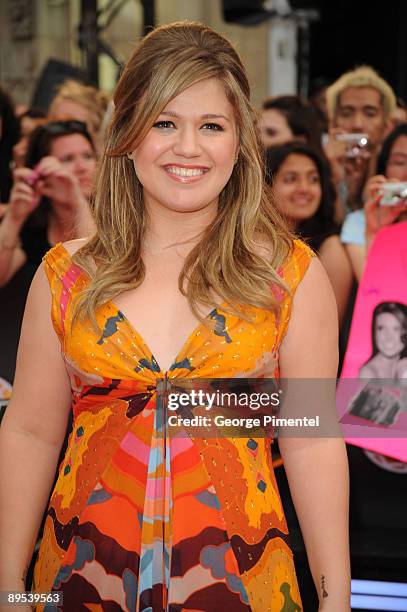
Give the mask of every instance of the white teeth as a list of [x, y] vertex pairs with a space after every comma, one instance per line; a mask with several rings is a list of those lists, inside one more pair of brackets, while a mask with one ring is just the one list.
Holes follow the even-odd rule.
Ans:
[[203, 174], [205, 170], [199, 169], [190, 169], [178, 167], [167, 167], [166, 170], [167, 172], [180, 176], [186, 177], [199, 176]]

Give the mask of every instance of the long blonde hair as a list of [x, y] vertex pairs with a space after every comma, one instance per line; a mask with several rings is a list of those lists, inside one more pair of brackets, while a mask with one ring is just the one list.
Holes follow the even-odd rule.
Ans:
[[145, 271], [142, 255], [142, 246], [146, 225], [142, 186], [127, 155], [139, 145], [168, 103], [186, 88], [205, 79], [216, 78], [223, 84], [227, 98], [234, 108], [239, 134], [239, 155], [230, 179], [219, 196], [218, 215], [202, 234], [200, 241], [189, 253], [179, 279], [179, 290], [186, 296], [195, 315], [202, 321], [202, 306], [217, 306], [213, 299], [215, 294], [235, 312], [241, 312], [242, 305], [252, 305], [278, 311], [278, 305], [270, 288], [275, 284], [287, 292], [287, 287], [276, 271], [285, 261], [292, 246], [292, 237], [272, 203], [271, 195], [264, 181], [261, 148], [255, 126], [255, 112], [250, 103], [250, 89], [245, 70], [237, 53], [227, 40], [205, 25], [193, 22], [176, 22], [156, 28], [142, 40], [127, 63], [114, 94], [115, 109], [107, 137], [105, 152], [101, 159], [94, 201], [94, 213], [97, 232], [74, 256], [74, 261], [91, 276], [91, 281], [78, 298], [75, 307], [75, 316], [95, 318], [96, 309], [122, 292], [137, 287], [143, 282]]

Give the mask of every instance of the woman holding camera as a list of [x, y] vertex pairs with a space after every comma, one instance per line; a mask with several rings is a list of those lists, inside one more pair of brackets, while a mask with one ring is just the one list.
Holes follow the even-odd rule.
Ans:
[[370, 246], [379, 230], [384, 227], [393, 223], [407, 219], [407, 202], [403, 193], [403, 186], [400, 186], [400, 200], [391, 205], [382, 205], [381, 201], [383, 197], [383, 186], [387, 183], [394, 183], [395, 194], [397, 190], [397, 184], [407, 182], [407, 124], [405, 123], [396, 127], [387, 137], [379, 154], [375, 176], [371, 177], [366, 186], [366, 201], [363, 209], [357, 210], [348, 214], [342, 227], [341, 234], [341, 240], [344, 244], [350, 258], [356, 279], [359, 281], [363, 273], [366, 256]]
[[[36, 592], [63, 592], [65, 610], [100, 609], [164, 612], [180, 610], [260, 612], [302, 608], [285, 519], [273, 472], [269, 438], [208, 437], [199, 428], [180, 437], [170, 435], [165, 394], [169, 386], [199, 384], [199, 379], [261, 377], [336, 377], [337, 335], [334, 297], [324, 271], [308, 247], [292, 237], [273, 206], [263, 180], [260, 142], [257, 136], [248, 80], [242, 62], [229, 42], [208, 27], [196, 23], [180, 22], [159, 27], [146, 36], [130, 58], [114, 94], [115, 107], [94, 196], [97, 231], [91, 240], [57, 245], [47, 254], [31, 288], [22, 332], [15, 387], [1, 432], [1, 539], [8, 572], [0, 586], [19, 589], [51, 485], [69, 411], [74, 410], [73, 430], [48, 509], [34, 577]], [[323, 612], [349, 611], [348, 490], [345, 447], [342, 439], [293, 438], [288, 435], [280, 443]], [[323, 412], [335, 414], [335, 405], [327, 401]]]
[[0, 225], [0, 287], [5, 285], [25, 263], [38, 267], [44, 255], [50, 247], [58, 242], [88, 235], [92, 230], [92, 223], [89, 208], [89, 201], [93, 186], [96, 168], [96, 157], [93, 143], [84, 123], [77, 121], [56, 121], [44, 124], [35, 130], [31, 136], [24, 167], [16, 169], [14, 173], [14, 183], [6, 212]]

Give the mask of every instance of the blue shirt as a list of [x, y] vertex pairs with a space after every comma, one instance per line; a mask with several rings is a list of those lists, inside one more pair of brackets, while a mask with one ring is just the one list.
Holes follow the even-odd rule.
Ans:
[[340, 238], [342, 243], [349, 244], [353, 244], [363, 246], [365, 245], [365, 238], [366, 222], [364, 209], [360, 209], [348, 213], [342, 226]]

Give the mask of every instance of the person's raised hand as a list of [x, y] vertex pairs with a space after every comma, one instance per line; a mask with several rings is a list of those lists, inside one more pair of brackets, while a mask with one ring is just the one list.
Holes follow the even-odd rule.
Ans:
[[41, 197], [35, 190], [35, 186], [36, 174], [35, 170], [27, 168], [19, 168], [14, 171], [13, 176], [14, 183], [10, 195], [9, 203], [5, 212], [14, 220], [19, 223], [24, 223], [28, 217], [37, 207], [40, 201]]
[[335, 183], [339, 183], [343, 179], [344, 175], [345, 167], [347, 144], [345, 141], [336, 139], [337, 134], [342, 134], [345, 132], [340, 128], [330, 128], [323, 146], [326, 156], [330, 163], [333, 179]]
[[369, 179], [366, 188], [367, 199], [364, 206], [366, 221], [366, 239], [367, 247], [369, 248], [373, 240], [380, 229], [395, 222], [402, 213], [407, 210], [406, 204], [403, 200], [392, 206], [381, 206], [380, 204], [383, 193], [383, 184], [389, 182], [399, 182], [395, 179], [388, 179], [382, 175], [375, 175]]
[[371, 152], [368, 150], [360, 149], [358, 153], [354, 156], [347, 156], [344, 163], [345, 176], [348, 181], [357, 180], [365, 174], [368, 163], [371, 157]]
[[52, 156], [43, 157], [36, 167], [39, 177], [35, 187], [36, 191], [43, 196], [47, 197], [55, 202], [72, 208], [76, 208], [79, 202], [83, 197], [79, 182], [76, 176], [71, 172], [56, 158]]

